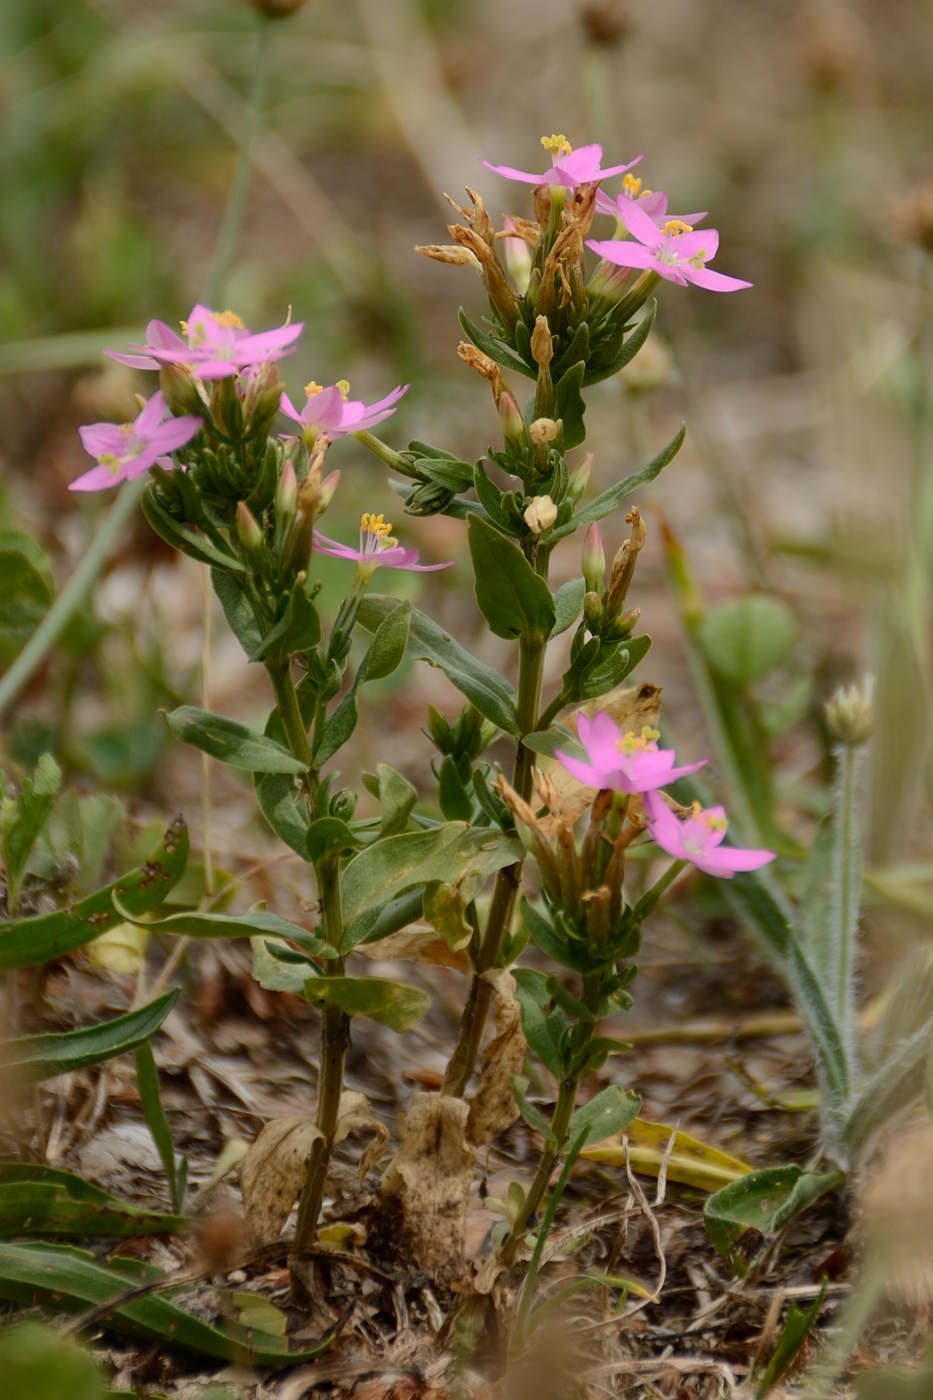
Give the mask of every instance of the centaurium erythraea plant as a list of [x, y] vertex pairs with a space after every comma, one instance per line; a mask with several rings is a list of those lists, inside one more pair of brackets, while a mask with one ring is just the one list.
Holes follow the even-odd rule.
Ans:
[[[252, 334], [235, 314], [196, 305], [179, 335], [162, 321], [150, 322], [145, 344], [114, 356], [135, 369], [159, 371], [161, 391], [130, 429], [95, 424], [92, 451], [111, 452], [127, 475], [152, 471], [142, 502], [146, 517], [167, 542], [209, 565], [226, 617], [251, 661], [265, 667], [276, 704], [264, 731], [231, 741], [229, 720], [190, 707], [168, 720], [180, 738], [254, 768], [257, 798], [268, 823], [312, 868], [318, 914], [313, 929], [265, 945], [322, 1015], [315, 1136], [299, 1205], [296, 1244], [312, 1245], [338, 1128], [344, 1064], [353, 1015], [370, 1015], [401, 1033], [427, 1009], [421, 990], [354, 973], [352, 950], [426, 918], [471, 959], [470, 991], [436, 1111], [469, 1093], [498, 973], [512, 966], [524, 1013], [556, 1018], [553, 1051], [535, 1041], [560, 1089], [540, 1168], [501, 1244], [504, 1263], [514, 1262], [549, 1183], [551, 1168], [573, 1138], [576, 1089], [616, 1048], [597, 1025], [626, 1006], [642, 926], [669, 876], [640, 898], [626, 896], [626, 855], [642, 833], [638, 793], [658, 845], [704, 868], [771, 853], [734, 853], [708, 825], [697, 836], [666, 808], [655, 817], [653, 792], [702, 766], [676, 763], [649, 726], [624, 734], [606, 713], [576, 723], [588, 761], [558, 754], [571, 777], [599, 792], [578, 845], [574, 812], [536, 769], [538, 753], [560, 749], [557, 718], [620, 688], [645, 655], [650, 639], [634, 635], [640, 610], [624, 608], [647, 533], [637, 508], [624, 507], [631, 532], [608, 570], [597, 523], [673, 460], [683, 432], [643, 470], [586, 500], [592, 459], [566, 460], [585, 441], [585, 391], [629, 362], [650, 333], [653, 308], [644, 304], [660, 277], [723, 289], [702, 264], [716, 252], [718, 234], [668, 230], [666, 195], [644, 193], [633, 176], [607, 208], [599, 183], [627, 172], [639, 159], [603, 168], [601, 147], [545, 137], [551, 165], [539, 174], [490, 163], [488, 169], [533, 188], [533, 217], [498, 228], [475, 191], [449, 246], [423, 248], [426, 255], [480, 272], [490, 300], [487, 331], [463, 315], [461, 357], [492, 390], [504, 446], [478, 462], [418, 439], [399, 452], [370, 433], [396, 411], [407, 385], [370, 404], [349, 398], [348, 384], [308, 385], [301, 409], [283, 392], [277, 363], [296, 347], [300, 324]], [[518, 652], [514, 683], [468, 651], [418, 607], [367, 591], [378, 567], [424, 573], [446, 569], [398, 543], [381, 513], [363, 515], [358, 547], [322, 535], [316, 524], [338, 486], [324, 461], [353, 435], [393, 471], [393, 487], [412, 515], [445, 514], [465, 526], [477, 606], [491, 632]], [[381, 804], [381, 817], [355, 820], [356, 795], [327, 766], [354, 735], [362, 685], [393, 673], [407, 653], [441, 667], [467, 703], [455, 723], [429, 714], [428, 729], [440, 755], [436, 806], [415, 816], [419, 793], [386, 763], [366, 784]], [[593, 219], [612, 212], [634, 236], [595, 244], [605, 258], [620, 247], [642, 277], [594, 285], [585, 254]], [[314, 560], [322, 553], [356, 564], [333, 621], [320, 617]], [[581, 578], [554, 592], [548, 580], [551, 551], [583, 525], [588, 525]], [[542, 905], [521, 895], [525, 849], [515, 831], [527, 833], [542, 868]], [[545, 662], [551, 637], [572, 628], [567, 668], [553, 686]], [[511, 783], [485, 755], [497, 736], [514, 745]], [[520, 965], [520, 950], [529, 935], [561, 977]], [[479, 1147], [511, 1120], [507, 1095], [497, 1118], [473, 1130]], [[638, 1099], [612, 1089], [614, 1122], [625, 1123]], [[532, 806], [535, 790], [556, 823], [556, 836], [545, 833]], [[534, 382], [525, 411], [516, 375]]]
[[695, 231], [688, 222], [669, 218], [660, 228], [635, 200], [620, 200], [616, 206], [619, 217], [632, 236], [628, 239], [587, 240], [587, 246], [604, 259], [621, 267], [640, 269], [652, 272], [667, 280], [683, 285], [691, 283], [712, 291], [731, 292], [751, 287], [751, 283], [709, 269], [706, 265], [717, 253], [720, 233], [712, 228]]

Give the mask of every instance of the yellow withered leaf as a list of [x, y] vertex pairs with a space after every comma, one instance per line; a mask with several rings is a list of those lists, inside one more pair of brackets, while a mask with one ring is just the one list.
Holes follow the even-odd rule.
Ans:
[[[668, 1159], [666, 1179], [711, 1193], [749, 1174], [754, 1167], [681, 1131], [676, 1129], [676, 1141]], [[658, 1177], [674, 1128], [668, 1125], [635, 1118], [626, 1131], [629, 1162], [635, 1173]], [[625, 1152], [621, 1134], [591, 1148], [584, 1148], [580, 1155], [587, 1159], [625, 1167]]]

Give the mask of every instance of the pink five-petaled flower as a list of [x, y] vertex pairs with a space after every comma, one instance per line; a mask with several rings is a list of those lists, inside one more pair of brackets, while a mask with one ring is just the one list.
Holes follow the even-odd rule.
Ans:
[[578, 185], [600, 180], [625, 172], [643, 159], [641, 154], [629, 163], [601, 169], [602, 147], [598, 144], [585, 145], [574, 150], [563, 135], [556, 135], [542, 139], [541, 143], [552, 156], [552, 166], [542, 174], [522, 171], [506, 166], [497, 166], [485, 161], [480, 162], [491, 170], [507, 178], [537, 186], [546, 185], [573, 188]]
[[187, 321], [180, 324], [188, 340], [180, 338], [166, 323], [154, 320], [147, 325], [147, 343], [143, 346], [131, 346], [132, 354], [106, 351], [111, 358], [137, 369], [158, 369], [162, 362], [187, 365], [200, 379], [211, 380], [229, 377], [251, 367], [276, 360], [292, 352], [303, 328], [303, 323], [287, 324], [273, 330], [255, 334], [246, 329], [238, 315], [229, 311], [217, 313], [199, 304], [192, 309]]
[[616, 204], [616, 212], [633, 238], [625, 240], [587, 240], [587, 246], [606, 260], [621, 266], [648, 270], [681, 285], [691, 282], [710, 290], [728, 292], [750, 287], [752, 283], [709, 270], [705, 265], [717, 252], [720, 234], [714, 229], [694, 231], [689, 224], [670, 219], [660, 229], [639, 206], [639, 201], [622, 199]]
[[189, 442], [196, 435], [202, 419], [192, 416], [171, 417], [164, 421], [166, 406], [161, 392], [156, 392], [133, 423], [121, 425], [102, 423], [80, 427], [79, 434], [86, 450], [99, 464], [71, 483], [69, 489], [79, 491], [94, 491], [109, 488], [123, 481], [136, 478], [169, 453]]
[[579, 760], [559, 750], [554, 753], [563, 766], [574, 778], [591, 788], [612, 790], [628, 794], [643, 793], [663, 786], [702, 767], [706, 760], [678, 768], [674, 768], [675, 750], [658, 750], [656, 741], [658, 732], [645, 728], [639, 737], [630, 732], [623, 735], [618, 726], [607, 713], [599, 712], [590, 720], [582, 713], [578, 722], [578, 733], [590, 763]]
[[642, 180], [626, 173], [619, 193], [613, 197], [598, 189], [596, 196], [596, 208], [600, 212], [622, 219], [622, 202], [631, 203], [637, 200], [638, 206], [659, 228], [669, 219], [692, 226], [700, 222], [708, 215], [705, 211], [679, 216], [668, 215], [668, 197], [664, 191], [654, 191], [644, 188]]
[[689, 816], [683, 821], [672, 812], [658, 793], [649, 791], [643, 798], [650, 836], [665, 852], [679, 860], [689, 861], [702, 871], [713, 876], [731, 879], [735, 873], [755, 870], [775, 859], [775, 853], [767, 850], [746, 849], [721, 846], [728, 824], [723, 807], [719, 806], [704, 810], [695, 802]]
[[419, 557], [418, 551], [404, 549], [391, 536], [392, 525], [384, 520], [382, 514], [376, 515], [364, 513], [361, 519], [359, 550], [329, 539], [315, 530], [313, 534], [314, 548], [324, 554], [355, 561], [361, 572], [369, 577], [379, 567], [387, 567], [412, 571], [434, 571], [450, 567], [454, 561], [430, 565], [422, 565], [417, 562]]
[[319, 434], [324, 433], [332, 439], [371, 428], [393, 414], [397, 404], [410, 386], [399, 386], [382, 399], [368, 406], [362, 401], [348, 400], [349, 386], [348, 381], [340, 381], [335, 385], [324, 388], [311, 381], [305, 388], [306, 404], [299, 413], [287, 395], [283, 394], [280, 407], [283, 413], [301, 425], [303, 441], [310, 449]]

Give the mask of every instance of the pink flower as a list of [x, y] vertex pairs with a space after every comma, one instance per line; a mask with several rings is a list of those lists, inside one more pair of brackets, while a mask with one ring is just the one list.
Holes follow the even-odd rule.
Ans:
[[185, 364], [202, 379], [210, 380], [230, 377], [244, 369], [279, 359], [292, 351], [303, 329], [303, 323], [287, 324], [273, 330], [257, 334], [250, 333], [236, 314], [229, 311], [217, 313], [199, 304], [192, 309], [187, 321], [181, 323], [187, 342], [164, 323], [154, 320], [147, 325], [147, 344], [130, 347], [134, 354], [106, 352], [112, 358], [137, 369], [158, 369], [161, 362]]
[[696, 231], [687, 223], [671, 219], [659, 228], [648, 214], [642, 210], [638, 200], [623, 198], [616, 203], [616, 211], [633, 238], [626, 240], [587, 240], [587, 246], [606, 260], [620, 266], [650, 270], [668, 280], [683, 285], [691, 282], [710, 290], [727, 292], [749, 287], [751, 283], [706, 269], [705, 263], [715, 256], [719, 242], [719, 233], [714, 228]]
[[729, 824], [721, 805], [703, 810], [696, 802], [689, 817], [682, 820], [671, 811], [657, 792], [648, 792], [643, 799], [651, 837], [668, 854], [679, 860], [687, 860], [709, 875], [729, 879], [738, 872], [755, 870], [775, 859], [775, 853], [767, 850], [744, 849], [721, 846]]
[[305, 387], [306, 403], [301, 412], [297, 411], [288, 396], [283, 394], [281, 401], [282, 413], [302, 425], [302, 435], [306, 444], [311, 447], [319, 434], [324, 432], [331, 439], [371, 428], [393, 414], [395, 407], [410, 386], [399, 386], [384, 398], [368, 406], [362, 401], [348, 400], [349, 385], [347, 381], [340, 381], [335, 385], [324, 388], [312, 382]]
[[491, 170], [508, 178], [537, 186], [544, 185], [571, 187], [607, 178], [628, 170], [642, 159], [642, 154], [627, 164], [601, 169], [602, 147], [597, 143], [574, 149], [563, 135], [543, 138], [541, 143], [552, 156], [552, 166], [542, 174], [521, 171], [507, 166], [497, 166], [485, 161], [480, 162]]
[[589, 764], [557, 750], [555, 755], [570, 774], [588, 787], [613, 790], [630, 794], [644, 792], [661, 787], [702, 767], [706, 760], [678, 768], [674, 768], [675, 750], [658, 750], [656, 741], [658, 732], [646, 728], [639, 737], [630, 732], [624, 735], [608, 714], [599, 711], [590, 721], [583, 713], [579, 716], [578, 733], [589, 759]]
[[[668, 198], [664, 191], [652, 191], [644, 188], [641, 179], [628, 174], [623, 179], [621, 191], [613, 197], [598, 189], [596, 196], [596, 208], [600, 212], [612, 215], [624, 222], [622, 214], [622, 201], [629, 203], [637, 201], [637, 205], [655, 224], [659, 228], [670, 219], [676, 218], [667, 214]], [[676, 221], [693, 226], [707, 217], [707, 212], [699, 212], [678, 217]]]
[[417, 563], [419, 556], [418, 551], [403, 549], [391, 535], [392, 525], [384, 521], [382, 514], [376, 515], [364, 513], [361, 519], [360, 532], [360, 545], [358, 550], [325, 537], [315, 530], [313, 534], [314, 546], [319, 552], [336, 557], [355, 561], [363, 572], [369, 577], [379, 567], [383, 566], [411, 571], [434, 571], [450, 567], [454, 561], [432, 565], [421, 565]]
[[98, 465], [71, 483], [69, 489], [80, 491], [94, 491], [108, 488], [126, 480], [135, 479], [156, 463], [172, 465], [165, 455], [188, 443], [196, 435], [202, 419], [191, 416], [171, 417], [164, 421], [166, 406], [162, 395], [159, 391], [150, 398], [134, 423], [121, 425], [102, 423], [80, 427], [79, 432], [86, 451], [98, 460]]

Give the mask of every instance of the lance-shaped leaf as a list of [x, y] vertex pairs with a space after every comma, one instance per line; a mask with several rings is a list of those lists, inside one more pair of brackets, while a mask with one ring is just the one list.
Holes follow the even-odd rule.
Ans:
[[125, 921], [148, 929], [196, 939], [227, 938], [239, 938], [269, 935], [290, 940], [312, 956], [321, 956], [326, 944], [307, 930], [269, 911], [258, 909], [239, 915], [186, 911], [156, 920], [138, 920], [124, 905], [118, 896], [113, 903]]
[[[412, 609], [407, 653], [410, 658], [422, 660], [444, 671], [448, 678], [483, 716], [514, 737], [518, 737], [514, 690], [500, 673], [476, 659], [449, 634], [419, 610]], [[359, 613], [359, 621], [367, 630], [374, 631], [391, 610], [399, 605], [396, 599], [382, 595], [370, 595], [364, 600]]]
[[621, 1089], [618, 1085], [611, 1085], [598, 1093], [594, 1098], [574, 1112], [568, 1129], [567, 1146], [576, 1141], [585, 1128], [589, 1130], [587, 1136], [587, 1143], [600, 1142], [625, 1130], [636, 1117], [641, 1106], [641, 1098], [635, 1093]]
[[174, 520], [160, 505], [152, 489], [147, 489], [141, 499], [141, 509], [151, 528], [170, 546], [209, 566], [241, 575], [246, 572], [244, 564], [231, 552], [219, 549], [205, 536]]
[[245, 588], [235, 575], [215, 567], [211, 569], [211, 578], [214, 590], [221, 603], [227, 621], [248, 657], [252, 656], [262, 643], [262, 633]]
[[536, 572], [518, 547], [477, 516], [468, 517], [468, 535], [475, 577], [475, 593], [478, 606], [493, 632], [498, 636], [512, 640], [520, 638], [543, 641], [549, 637], [556, 620], [555, 604], [545, 580]]
[[586, 587], [583, 577], [569, 580], [559, 587], [554, 595], [556, 618], [550, 635], [553, 639], [568, 629], [578, 618], [582, 610]]
[[128, 873], [70, 908], [43, 915], [19, 919], [0, 925], [0, 972], [32, 966], [60, 957], [90, 942], [123, 920], [112, 903], [115, 894], [123, 907], [135, 916], [155, 909], [180, 879], [186, 865], [189, 847], [188, 830], [181, 819], [175, 819], [145, 865]]
[[135, 1011], [97, 1025], [70, 1032], [44, 1034], [0, 1042], [0, 1064], [13, 1073], [19, 1083], [38, 1083], [57, 1075], [93, 1065], [134, 1049], [158, 1030], [171, 1010], [180, 992], [176, 988]]
[[121, 1200], [70, 1172], [32, 1163], [2, 1163], [0, 1167], [0, 1237], [40, 1235], [80, 1238], [100, 1237], [131, 1238], [148, 1235], [179, 1233], [188, 1228], [188, 1221], [182, 1216], [163, 1213]]
[[165, 716], [168, 724], [175, 737], [202, 750], [218, 760], [245, 771], [264, 773], [284, 774], [305, 772], [307, 767], [286, 748], [272, 739], [223, 716], [186, 705], [177, 708]]
[[364, 1015], [399, 1033], [405, 1032], [425, 1016], [431, 1005], [429, 996], [423, 990], [385, 979], [342, 977], [320, 977], [306, 980], [303, 993], [313, 1006], [335, 1005], [349, 1015]]
[[748, 1269], [733, 1247], [750, 1226], [768, 1236], [774, 1236], [797, 1215], [807, 1209], [825, 1194], [843, 1184], [846, 1178], [839, 1172], [819, 1173], [807, 1172], [795, 1163], [787, 1166], [756, 1171], [723, 1188], [710, 1197], [704, 1209], [704, 1220], [717, 1249], [737, 1274], [744, 1275]]
[[572, 533], [579, 527], [601, 519], [618, 508], [628, 495], [655, 479], [677, 454], [685, 438], [686, 428], [684, 424], [668, 445], [648, 464], [596, 497], [579, 511], [569, 522], [552, 530], [547, 543], [553, 543]]
[[303, 581], [296, 579], [294, 583], [283, 615], [250, 654], [250, 660], [256, 662], [261, 661], [268, 664], [284, 664], [291, 655], [308, 650], [317, 645], [322, 636], [320, 619], [316, 609], [306, 593]]
[[[285, 1335], [227, 1319], [214, 1325], [185, 1311], [179, 1304], [180, 1289], [174, 1289], [172, 1299], [159, 1292], [122, 1302], [129, 1290], [160, 1282], [166, 1276], [162, 1270], [136, 1260], [117, 1258], [101, 1265], [92, 1254], [72, 1247], [34, 1243], [4, 1243], [0, 1245], [0, 1297], [30, 1307], [45, 1307], [57, 1313], [77, 1313], [112, 1301], [114, 1310], [106, 1314], [105, 1325], [110, 1329], [134, 1337], [177, 1346], [192, 1353], [238, 1364], [275, 1367], [300, 1364], [313, 1360], [329, 1346], [334, 1335], [329, 1331], [318, 1345], [291, 1353]], [[231, 1315], [236, 1311], [236, 1296], [222, 1290], [218, 1295], [218, 1307]]]

